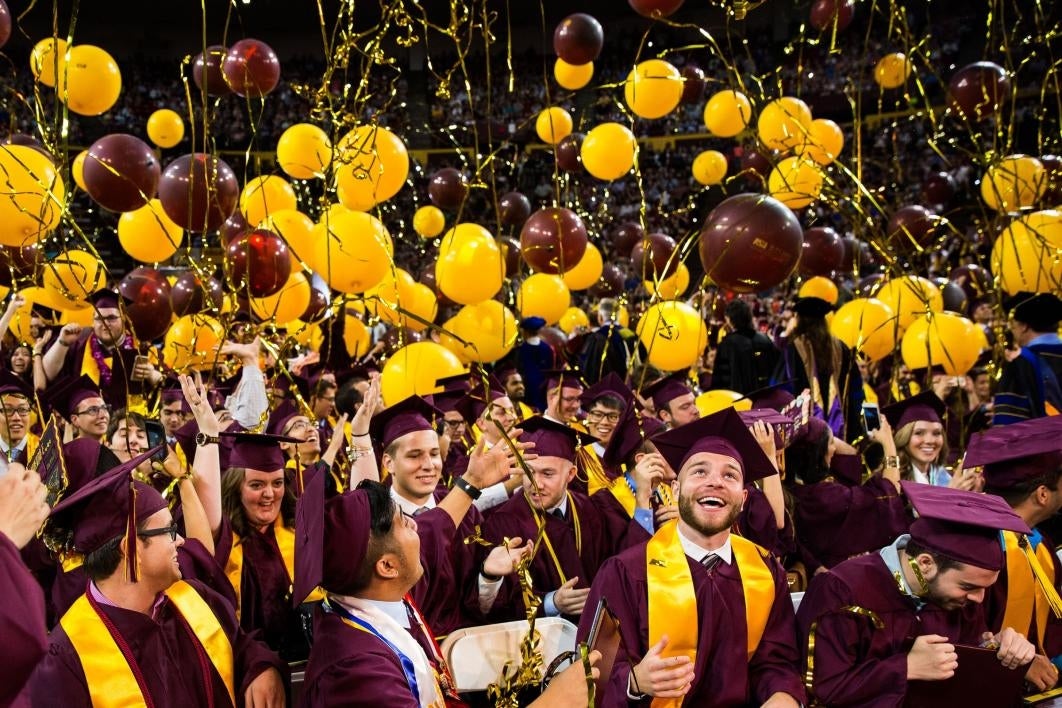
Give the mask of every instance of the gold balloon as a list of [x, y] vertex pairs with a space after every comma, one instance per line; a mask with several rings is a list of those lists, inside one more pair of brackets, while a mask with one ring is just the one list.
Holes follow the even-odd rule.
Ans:
[[344, 344], [349, 356], [356, 359], [363, 357], [369, 352], [372, 343], [369, 331], [356, 312], [348, 310], [345, 315], [344, 328]]
[[239, 208], [248, 224], [259, 224], [271, 214], [283, 210], [296, 210], [298, 205], [294, 190], [286, 180], [276, 175], [258, 176], [248, 182], [242, 191], [239, 200]]
[[102, 288], [106, 281], [106, 269], [103, 263], [93, 255], [80, 249], [69, 249], [46, 262], [43, 274], [43, 286], [48, 290], [73, 304], [82, 302], [91, 294]]
[[75, 157], [71, 164], [71, 174], [77, 186], [83, 191], [87, 191], [84, 181], [84, 162], [88, 155], [88, 150], [81, 150]]
[[642, 344], [648, 352], [648, 359], [651, 364], [662, 371], [675, 371], [693, 366], [698, 362], [708, 342], [708, 332], [706, 324], [696, 309], [680, 301], [663, 301], [649, 307], [638, 322], [636, 331]]
[[510, 352], [518, 337], [518, 328], [516, 319], [512, 312], [501, 303], [494, 300], [488, 300], [478, 304], [464, 306], [444, 327], [466, 343], [463, 344], [452, 337], [444, 336], [443, 343], [460, 357], [470, 362], [487, 363], [497, 361]]
[[1009, 294], [1015, 294], [1022, 291], [1044, 293], [1056, 291], [1062, 286], [1062, 210], [1043, 210], [1028, 214], [1010, 223], [994, 242], [990, 258], [990, 271], [999, 279], [1001, 287]]
[[824, 180], [821, 170], [814, 162], [798, 157], [789, 157], [780, 161], [772, 171], [768, 179], [768, 190], [770, 195], [795, 210], [805, 207], [818, 198], [821, 192]]
[[941, 312], [943, 308], [943, 297], [939, 288], [928, 279], [918, 276], [909, 275], [891, 279], [881, 284], [874, 296], [889, 307], [896, 315], [900, 330], [906, 329], [916, 318], [929, 312]]
[[505, 273], [505, 265], [496, 241], [486, 229], [476, 224], [460, 223], [443, 235], [435, 268], [436, 282], [438, 290], [455, 302], [468, 305], [476, 304], [491, 298], [501, 289]]
[[167, 260], [174, 255], [182, 243], [184, 231], [167, 216], [159, 199], [151, 199], [149, 203], [133, 211], [124, 213], [119, 217], [117, 230], [119, 241], [126, 253], [136, 260], [145, 263], [156, 263]]
[[817, 119], [812, 121], [807, 137], [800, 150], [802, 156], [809, 158], [820, 165], [825, 166], [835, 161], [843, 149], [844, 139], [841, 128], [833, 121], [826, 119]]
[[675, 273], [659, 282], [659, 287], [651, 281], [643, 281], [643, 284], [650, 296], [658, 294], [661, 299], [666, 300], [672, 300], [681, 296], [685, 293], [689, 286], [690, 282], [690, 276], [689, 271], [685, 263], [679, 263]]
[[817, 276], [808, 279], [801, 286], [798, 291], [798, 298], [815, 297], [823, 300], [831, 304], [836, 304], [839, 296], [839, 292], [835, 283], [828, 278], [821, 276]]
[[406, 345], [388, 357], [381, 373], [381, 391], [386, 405], [391, 406], [412, 395], [427, 395], [438, 391], [436, 383], [437, 379], [462, 373], [464, 368], [456, 356], [440, 344], [429, 341], [421, 341]]
[[332, 145], [326, 133], [316, 125], [305, 123], [300, 123], [291, 126], [284, 131], [279, 139], [276, 151], [279, 166], [289, 176], [296, 179], [310, 179], [323, 176], [332, 161]]
[[578, 263], [570, 270], [562, 274], [562, 279], [570, 291], [578, 291], [590, 288], [600, 279], [603, 269], [603, 259], [600, 251], [593, 243], [588, 243], [586, 250]]
[[1004, 158], [988, 169], [981, 184], [981, 195], [986, 204], [991, 208], [998, 211], [1010, 212], [1033, 206], [1043, 194], [1047, 186], [1046, 171], [1041, 161], [1027, 155], [1013, 155]]
[[39, 151], [29, 147], [17, 145], [1, 145], [0, 150], [0, 217], [0, 244], [11, 246], [30, 245], [48, 233], [58, 225], [65, 202], [65, 187], [51, 161]]
[[580, 151], [584, 168], [593, 176], [599, 179], [610, 181], [623, 177], [633, 168], [638, 149], [637, 142], [633, 134], [627, 127], [618, 123], [610, 122], [598, 125], [589, 131], [583, 140]]
[[707, 186], [719, 184], [726, 175], [728, 166], [726, 158], [721, 152], [714, 150], [707, 150], [698, 154], [695, 158], [692, 165], [692, 174], [695, 180], [701, 184]]
[[554, 76], [558, 84], [562, 87], [569, 90], [577, 90], [583, 88], [591, 80], [594, 70], [594, 66], [592, 62], [581, 65], [573, 65], [566, 62], [559, 57], [555, 62], [554, 67]]
[[743, 93], [731, 90], [725, 90], [716, 93], [710, 98], [705, 107], [703, 117], [706, 128], [715, 136], [725, 138], [734, 137], [747, 127], [752, 115], [752, 110], [750, 101]]
[[872, 298], [852, 299], [843, 305], [835, 312], [830, 324], [830, 332], [841, 341], [854, 350], [863, 354], [870, 361], [879, 361], [894, 352], [897, 340], [897, 326], [895, 314], [891, 308], [880, 300]]
[[282, 323], [294, 321], [303, 314], [310, 305], [311, 295], [311, 285], [305, 274], [300, 271], [293, 271], [285, 285], [275, 294], [260, 298], [249, 298], [250, 306], [253, 313], [262, 320], [271, 320], [278, 323]]
[[912, 71], [911, 63], [903, 53], [897, 52], [882, 57], [877, 63], [874, 70], [874, 79], [883, 89], [895, 89], [905, 84]]
[[905, 364], [912, 369], [922, 369], [939, 365], [949, 376], [965, 376], [974, 365], [980, 354], [980, 340], [972, 335], [973, 323], [961, 316], [950, 313], [931, 313], [915, 320], [906, 330], [901, 345], [901, 353]]
[[182, 140], [185, 130], [183, 120], [178, 113], [170, 109], [159, 109], [152, 113], [147, 122], [147, 133], [150, 140], [160, 148], [170, 148], [175, 146]]
[[38, 82], [50, 87], [55, 87], [58, 74], [62, 73], [65, 62], [65, 56], [68, 46], [65, 40], [53, 37], [41, 40], [34, 46], [30, 56], [30, 64], [31, 72]]
[[220, 356], [218, 352], [225, 335], [224, 327], [218, 320], [211, 316], [200, 314], [178, 317], [165, 336], [163, 348], [163, 359], [168, 366], [178, 371], [190, 369], [206, 370], [212, 368]]
[[393, 259], [393, 242], [387, 229], [379, 220], [367, 213], [347, 210], [334, 212], [334, 216], [326, 222], [319, 222], [312, 232], [313, 250], [306, 263], [324, 278], [331, 288], [346, 293], [360, 293], [373, 287], [383, 279]]
[[560, 276], [546, 273], [536, 273], [529, 276], [521, 283], [517, 297], [517, 305], [521, 318], [533, 316], [539, 316], [546, 320], [547, 325], [556, 324], [569, 307], [571, 298], [569, 290]]
[[536, 133], [542, 141], [550, 145], [555, 145], [572, 133], [573, 123], [571, 116], [564, 108], [553, 106], [547, 108], [540, 112], [536, 120]]
[[651, 59], [639, 63], [629, 74], [624, 85], [624, 97], [629, 108], [639, 117], [653, 119], [666, 115], [677, 107], [683, 91], [683, 81], [681, 73], [671, 64], [661, 59]]
[[354, 129], [341, 138], [336, 149], [335, 183], [339, 200], [347, 208], [358, 211], [365, 211], [395, 196], [405, 183], [409, 173], [409, 157], [405, 144], [393, 133], [384, 127], [365, 125]]
[[589, 318], [585, 311], [578, 307], [569, 307], [562, 316], [559, 321], [559, 326], [564, 333], [570, 336], [579, 328], [590, 328], [590, 323]]
[[760, 139], [768, 149], [784, 152], [795, 149], [804, 143], [812, 122], [812, 113], [806, 103], [798, 98], [786, 96], [770, 102], [761, 111], [757, 124], [757, 128]]
[[89, 116], [99, 115], [110, 109], [116, 102], [120, 94], [122, 85], [121, 73], [116, 62], [111, 55], [101, 48], [91, 45], [77, 45], [68, 50], [68, 59], [57, 76], [56, 89], [59, 99], [65, 102], [70, 110], [80, 115]]
[[257, 224], [256, 228], [268, 230], [280, 236], [286, 242], [292, 257], [294, 271], [300, 267], [299, 259], [305, 260], [314, 251], [314, 232], [315, 224], [311, 218], [299, 211], [292, 209], [286, 209], [273, 212], [265, 219]]
[[424, 239], [432, 239], [438, 236], [442, 232], [445, 227], [445, 214], [438, 208], [431, 205], [428, 205], [418, 208], [413, 217], [413, 225], [414, 231]]
[[697, 396], [695, 400], [700, 416], [704, 417], [728, 408], [733, 408], [738, 411], [746, 411], [751, 410], [752, 400], [738, 392], [724, 389], [712, 389]]

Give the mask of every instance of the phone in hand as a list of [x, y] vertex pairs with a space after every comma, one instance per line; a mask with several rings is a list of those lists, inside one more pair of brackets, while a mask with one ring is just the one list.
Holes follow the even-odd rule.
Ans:
[[148, 441], [148, 449], [153, 449], [161, 444], [163, 446], [156, 454], [152, 456], [152, 460], [160, 462], [164, 461], [168, 455], [168, 449], [165, 431], [160, 421], [150, 420], [145, 421], [146, 434]]
[[874, 431], [881, 428], [880, 412], [877, 403], [864, 402], [862, 405], [862, 416], [864, 428], [868, 435]]
[[144, 380], [144, 376], [137, 373], [135, 369], [139, 366], [151, 363], [149, 357], [142, 355], [137, 355], [134, 359], [133, 366], [133, 370], [130, 374], [129, 378], [132, 380], [139, 381]]

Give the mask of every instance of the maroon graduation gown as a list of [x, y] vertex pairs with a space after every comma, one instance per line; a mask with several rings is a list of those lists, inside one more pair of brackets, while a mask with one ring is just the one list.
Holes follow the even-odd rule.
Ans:
[[613, 549], [618, 552], [647, 541], [651, 537], [650, 533], [634, 520], [611, 492], [607, 489], [602, 489], [589, 496], [599, 515], [605, 539], [611, 540]]
[[[154, 619], [142, 613], [105, 605], [100, 608], [128, 644], [145, 680], [156, 708], [183, 708], [207, 705], [208, 697], [202, 679], [197, 650], [181, 619], [168, 599], [164, 599]], [[31, 678], [30, 687], [34, 706], [90, 706], [91, 702], [81, 662], [70, 640], [60, 625], [52, 633], [48, 652]], [[188, 582], [205, 599], [219, 620], [233, 648], [234, 688], [239, 703], [251, 681], [271, 666], [286, 676], [287, 668], [275, 653], [240, 629], [232, 609], [224, 598], [197, 581]], [[211, 666], [212, 684], [210, 688], [216, 706], [229, 705], [226, 687], [217, 673]]]
[[[987, 589], [984, 602], [984, 610], [989, 630], [996, 634], [1001, 630], [1006, 610], [1009, 586], [1007, 564], [1004, 563], [997, 582]], [[1048, 612], [1045, 635], [1042, 641], [1043, 648], [1049, 658], [1062, 654], [1062, 621], [1052, 613]], [[1043, 569], [1053, 577], [1056, 589], [1062, 586], [1062, 570], [1057, 553], [1051, 553], [1052, 567]], [[1034, 618], [1029, 627], [1013, 627], [1013, 629], [1025, 636], [1039, 648], [1041, 643], [1037, 626]], [[1051, 549], [1056, 547], [1051, 539], [1044, 536], [1041, 542], [1046, 544]]]
[[44, 597], [40, 587], [21, 559], [19, 550], [7, 536], [0, 532], [0, 638], [0, 665], [3, 669], [0, 673], [0, 706], [29, 706], [28, 692], [21, 695], [23, 688], [38, 662], [44, 655], [48, 646]]
[[[815, 623], [812, 690], [815, 698], [829, 706], [899, 707], [903, 704], [907, 685], [907, 654], [917, 636], [935, 634], [947, 637], [950, 642], [976, 646], [987, 629], [982, 605], [970, 602], [960, 610], [948, 611], [929, 603], [917, 610], [912, 599], [903, 594], [879, 554], [871, 553], [839, 564], [829, 572], [815, 576], [801, 603], [797, 618], [806, 667], [810, 629]], [[841, 609], [855, 606], [874, 612], [885, 626], [877, 630], [870, 617]]]
[[[138, 353], [131, 345], [131, 341], [128, 337], [121, 347], [107, 352], [106, 356], [111, 357], [111, 376], [108, 385], [102, 381], [102, 371], [100, 383], [101, 396], [108, 405], [115, 409], [126, 407], [128, 395], [142, 395], [147, 392], [144, 382], [131, 380], [135, 359]], [[68, 350], [61, 370], [61, 375], [75, 378], [81, 375], [85, 352], [89, 345], [89, 339], [95, 337], [89, 328], [90, 335], [82, 337]]]
[[739, 535], [765, 548], [776, 557], [782, 557], [795, 550], [795, 542], [793, 525], [789, 516], [785, 514], [785, 523], [782, 529], [777, 528], [774, 511], [763, 491], [753, 484], [746, 486], [748, 497], [737, 521], [737, 530]]

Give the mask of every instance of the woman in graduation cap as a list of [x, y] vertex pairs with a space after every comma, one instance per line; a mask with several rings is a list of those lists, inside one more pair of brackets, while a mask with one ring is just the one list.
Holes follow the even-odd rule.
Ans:
[[896, 456], [886, 455], [884, 466], [897, 465], [902, 479], [937, 486], [947, 486], [974, 491], [980, 491], [982, 479], [976, 474], [960, 474], [953, 477], [945, 466], [948, 454], [947, 444], [943, 421], [946, 408], [942, 400], [932, 391], [926, 391], [884, 408], [880, 411], [892, 427]]

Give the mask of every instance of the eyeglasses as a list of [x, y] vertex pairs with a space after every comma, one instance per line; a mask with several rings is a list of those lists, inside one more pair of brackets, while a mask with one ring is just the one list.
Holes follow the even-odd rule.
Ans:
[[97, 315], [93, 317], [93, 322], [104, 322], [109, 324], [119, 322], [122, 318], [118, 315], [113, 315], [101, 316]]
[[110, 406], [105, 404], [101, 406], [91, 406], [83, 410], [74, 412], [73, 415], [88, 415], [94, 417], [99, 416], [103, 412], [109, 413], [111, 409]]
[[166, 535], [170, 535], [171, 541], [175, 542], [179, 531], [179, 528], [176, 522], [172, 522], [169, 526], [146, 530], [138, 532], [137, 536], [141, 538], [147, 538]]
[[592, 410], [587, 413], [587, 419], [592, 422], [597, 423], [603, 420], [613, 423], [618, 423], [620, 416], [620, 412], [609, 412], [597, 410]]
[[515, 409], [510, 407], [505, 407], [497, 405], [493, 405], [491, 409], [492, 415], [497, 416], [501, 416], [503, 415], [513, 417], [516, 415]]
[[309, 430], [313, 428], [313, 425], [308, 421], [303, 420], [299, 420], [294, 422], [286, 429], [285, 434], [287, 434], [302, 430]]
[[445, 418], [443, 422], [445, 427], [450, 428], [457, 428], [465, 424], [465, 420], [445, 420]]
[[14, 408], [4, 407], [3, 412], [6, 417], [27, 417], [31, 412], [31, 408], [28, 406], [19, 406], [21, 407]]

